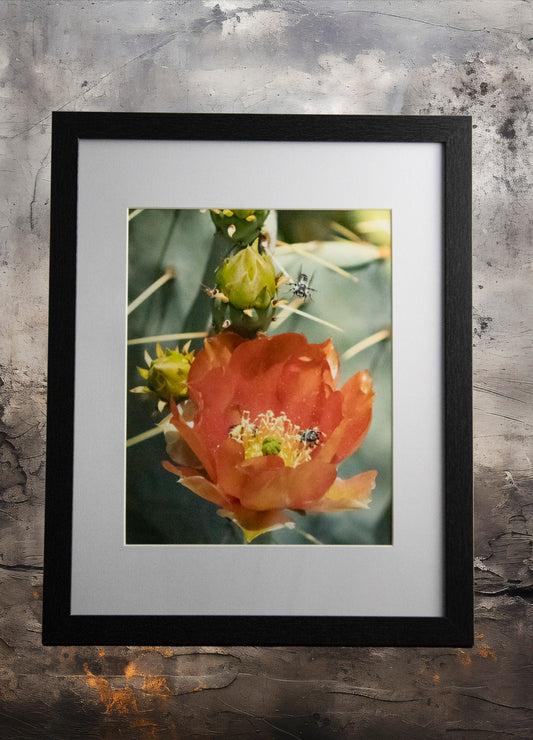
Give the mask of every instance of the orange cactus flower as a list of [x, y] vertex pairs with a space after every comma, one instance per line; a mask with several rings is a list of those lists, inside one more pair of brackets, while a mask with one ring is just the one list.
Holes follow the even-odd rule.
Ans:
[[267, 531], [294, 524], [289, 512], [326, 512], [367, 508], [375, 483], [376, 471], [368, 471], [343, 480], [337, 478], [337, 465], [359, 448], [370, 427], [374, 394], [369, 372], [359, 372], [337, 390], [339, 359], [331, 341], [311, 345], [302, 334], [291, 333], [246, 340], [230, 331], [205, 340], [204, 348], [195, 357], [188, 376], [189, 400], [177, 405], [171, 402], [173, 428], [167, 436], [167, 451], [173, 462], [164, 461], [164, 468], [180, 476], [180, 484], [219, 507], [218, 514], [229, 518], [242, 529], [248, 542]]

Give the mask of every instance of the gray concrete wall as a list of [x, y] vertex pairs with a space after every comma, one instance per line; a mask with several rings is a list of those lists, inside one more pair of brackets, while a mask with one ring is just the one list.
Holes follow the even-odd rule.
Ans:
[[[184, 0], [45, 1], [4, 0], [0, 5], [0, 248], [2, 277], [0, 451], [0, 725], [6, 738], [148, 737], [443, 738], [533, 738], [532, 701], [533, 491], [531, 481], [531, 327], [532, 155], [530, 110], [533, 73], [533, 10], [529, 0], [412, 1]], [[140, 648], [43, 648], [40, 643], [42, 580], [50, 146], [51, 110], [170, 111], [262, 113], [472, 114], [474, 127], [474, 295], [473, 316], [475, 436], [476, 643], [474, 649]]]

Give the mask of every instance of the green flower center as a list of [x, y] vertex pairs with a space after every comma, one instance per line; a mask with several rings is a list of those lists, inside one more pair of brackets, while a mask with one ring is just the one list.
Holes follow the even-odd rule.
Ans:
[[263, 441], [261, 446], [261, 450], [263, 455], [276, 455], [280, 453], [281, 449], [281, 440], [273, 437], [266, 437]]

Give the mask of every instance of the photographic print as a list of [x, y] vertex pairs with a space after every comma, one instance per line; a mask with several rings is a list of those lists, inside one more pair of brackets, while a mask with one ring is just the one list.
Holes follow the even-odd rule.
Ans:
[[[44, 644], [241, 645], [470, 645], [472, 638], [470, 222], [470, 119], [445, 117], [82, 113], [61, 111], [53, 115], [47, 469], [43, 640]], [[249, 163], [264, 163], [255, 176]]]
[[126, 544], [379, 545], [392, 543], [391, 211], [387, 209], [315, 210], [234, 209], [230, 208], [174, 209], [132, 208], [128, 214], [128, 306], [126, 484]]

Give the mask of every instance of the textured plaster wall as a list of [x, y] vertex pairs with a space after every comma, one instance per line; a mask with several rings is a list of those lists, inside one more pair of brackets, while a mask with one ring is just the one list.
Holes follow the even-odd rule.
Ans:
[[[533, 80], [533, 9], [529, 0], [399, 1], [292, 0], [88, 1], [4, 0], [0, 5], [0, 261], [2, 274], [0, 445], [0, 727], [7, 738], [142, 737], [190, 737], [523, 738], [532, 737], [533, 486], [531, 482], [532, 304], [531, 293], [532, 191], [531, 84]], [[44, 477], [49, 197], [50, 173], [50, 114], [52, 110], [242, 112], [259, 113], [472, 114], [474, 127], [473, 313], [475, 448], [476, 643], [474, 649], [140, 648], [42, 648], [40, 642]]]

